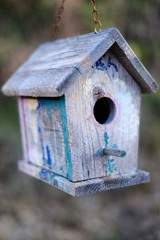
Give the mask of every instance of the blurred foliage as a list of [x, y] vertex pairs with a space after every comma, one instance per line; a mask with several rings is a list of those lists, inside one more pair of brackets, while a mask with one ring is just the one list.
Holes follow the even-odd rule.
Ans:
[[[140, 164], [144, 169], [149, 168], [153, 177], [151, 185], [126, 191], [122, 190], [111, 193], [105, 193], [101, 195], [87, 198], [78, 202], [70, 201], [69, 197], [61, 194], [47, 186], [37, 182], [31, 185], [34, 180], [27, 180], [23, 177], [18, 175], [16, 168], [16, 161], [22, 157], [19, 123], [16, 98], [9, 98], [5, 97], [0, 93], [0, 181], [0, 191], [1, 200], [0, 213], [6, 211], [9, 217], [0, 218], [0, 240], [13, 239], [17, 240], [24, 239], [40, 239], [45, 237], [51, 240], [53, 224], [58, 235], [62, 236], [61, 239], [95, 239], [101, 240], [122, 239], [151, 239], [158, 240], [156, 233], [160, 227], [154, 223], [154, 218], [159, 210], [159, 201], [157, 196], [159, 189], [159, 178], [160, 165], [158, 161], [160, 154], [160, 91], [155, 95], [146, 95], [142, 97], [142, 110], [140, 152]], [[27, 58], [41, 42], [50, 40], [51, 30], [59, 2], [58, 0], [0, 0], [0, 85], [2, 85], [6, 80]], [[114, 0], [110, 1], [102, 0], [97, 0], [97, 8], [99, 12], [103, 30], [109, 27], [117, 27], [121, 32], [137, 55], [154, 77], [159, 83], [160, 55], [160, 0]], [[67, 37], [78, 33], [81, 34], [93, 31], [93, 23], [91, 15], [92, 8], [89, 0], [67, 0], [65, 6], [65, 11], [59, 33], [59, 37]], [[34, 218], [40, 225], [43, 218], [43, 223], [38, 229], [34, 222]], [[24, 194], [23, 202], [16, 199]], [[32, 222], [34, 234], [32, 236], [30, 222]], [[149, 202], [142, 196], [148, 194]], [[72, 232], [71, 236], [67, 231], [68, 227]], [[145, 222], [148, 227], [142, 226], [142, 222]], [[30, 185], [25, 190], [26, 182]], [[97, 229], [101, 229], [101, 232], [96, 233]], [[1, 193], [3, 187], [6, 193]], [[25, 191], [30, 192], [27, 197]], [[127, 226], [127, 232], [123, 225]], [[19, 226], [23, 226], [21, 232]], [[60, 239], [56, 235], [54, 239]], [[45, 204], [47, 199], [48, 208]], [[56, 195], [51, 194], [52, 190]], [[30, 203], [37, 207], [30, 206]], [[40, 209], [45, 208], [44, 212]], [[54, 198], [55, 208], [53, 205]], [[5, 205], [9, 203], [9, 207]], [[105, 207], [107, 203], [109, 207]], [[146, 222], [148, 218], [150, 222]], [[133, 204], [131, 207], [129, 203]]]
[[1, 0], [0, 5], [1, 3], [0, 12], [1, 21], [0, 30], [1, 32], [5, 38], [9, 38], [16, 39], [16, 41], [26, 42], [30, 41], [35, 37], [39, 37], [36, 35], [40, 35], [45, 34], [45, 30], [48, 25], [52, 23], [52, 19], [54, 15], [54, 9], [55, 3], [53, 2], [51, 6], [51, 1], [35, 0], [22, 1], [10, 0]]

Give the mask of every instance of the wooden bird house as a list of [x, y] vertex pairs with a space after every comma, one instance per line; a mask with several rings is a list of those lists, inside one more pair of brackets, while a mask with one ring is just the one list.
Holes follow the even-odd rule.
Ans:
[[141, 99], [141, 93], [156, 93], [158, 85], [133, 52], [118, 30], [113, 28], [96, 33], [90, 33], [88, 34], [46, 43], [40, 46], [32, 55], [16, 72], [3, 87], [3, 91], [6, 95], [19, 96], [19, 110], [22, 133], [24, 156], [24, 160], [19, 162], [19, 166], [20, 170], [28, 174], [62, 190], [74, 196], [79, 196], [97, 192], [149, 182], [149, 173], [138, 169], [138, 155]]

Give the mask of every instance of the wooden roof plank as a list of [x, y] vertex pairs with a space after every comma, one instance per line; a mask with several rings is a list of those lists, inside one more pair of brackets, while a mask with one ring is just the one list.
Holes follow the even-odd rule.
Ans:
[[67, 86], [77, 80], [80, 74], [84, 74], [91, 69], [94, 64], [110, 49], [115, 56], [132, 76], [142, 89], [142, 92], [156, 92], [158, 88], [158, 85], [131, 49], [123, 37], [117, 29], [113, 28], [102, 31], [97, 34], [91, 33], [70, 38], [54, 41], [56, 42], [49, 42], [41, 45], [29, 58], [11, 77], [1, 90], [7, 95], [16, 95], [36, 97], [58, 97], [65, 93]]

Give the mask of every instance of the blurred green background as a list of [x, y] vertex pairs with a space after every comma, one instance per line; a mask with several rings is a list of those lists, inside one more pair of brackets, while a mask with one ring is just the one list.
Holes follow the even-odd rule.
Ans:
[[[20, 173], [17, 169], [17, 160], [22, 158], [21, 142], [16, 98], [7, 98], [0, 93], [0, 240], [40, 240], [44, 239], [63, 240], [115, 240], [128, 239], [160, 240], [160, 125], [160, 91], [155, 95], [145, 95], [142, 99], [141, 133], [140, 144], [139, 167], [151, 172], [151, 184], [142, 185], [124, 189], [101, 193], [81, 198], [74, 198], [41, 182]], [[60, 0], [0, 0], [0, 87], [7, 79], [27, 58], [40, 43], [50, 40], [51, 31]], [[110, 27], [118, 27], [140, 59], [159, 83], [160, 71], [160, 0], [97, 0], [97, 7], [99, 11], [103, 29]], [[92, 7], [89, 0], [67, 0], [59, 35], [62, 38], [93, 31], [93, 24], [91, 16]]]

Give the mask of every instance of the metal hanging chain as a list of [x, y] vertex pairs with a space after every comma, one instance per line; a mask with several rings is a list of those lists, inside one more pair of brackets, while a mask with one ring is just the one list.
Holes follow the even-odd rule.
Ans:
[[58, 10], [58, 15], [57, 13], [56, 19], [54, 24], [53, 29], [51, 36], [52, 41], [53, 40], [56, 40], [58, 35], [60, 23], [61, 23], [62, 15], [64, 11], [64, 5], [66, 0], [62, 0], [61, 4]]
[[99, 30], [100, 32], [101, 30], [101, 23], [99, 19], [99, 14], [96, 8], [96, 0], [91, 0], [91, 5], [92, 3], [93, 9], [92, 15], [94, 22], [94, 32], [97, 33], [96, 25], [97, 26], [98, 24]]

